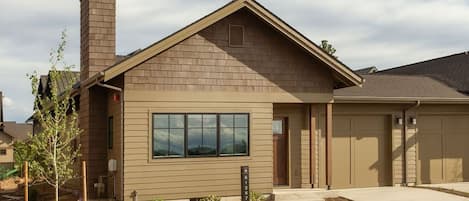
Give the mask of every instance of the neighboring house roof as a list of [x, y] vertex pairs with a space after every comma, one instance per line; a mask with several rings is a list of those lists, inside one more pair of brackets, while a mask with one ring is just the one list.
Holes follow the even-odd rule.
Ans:
[[370, 67], [364, 68], [356, 70], [355, 69], [355, 73], [359, 74], [360, 75], [365, 75], [374, 73], [378, 71], [378, 69], [374, 66]]
[[28, 138], [28, 134], [31, 134], [32, 132], [32, 124], [21, 123], [11, 122], [4, 122], [4, 128], [3, 132], [6, 134], [7, 134], [13, 138], [15, 140], [24, 140]]
[[445, 83], [450, 86], [465, 94], [469, 94], [469, 52], [464, 52], [462, 53], [456, 54], [434, 59], [389, 69], [377, 72], [377, 74], [402, 75], [422, 75], [426, 76], [431, 77]]
[[297, 31], [254, 0], [234, 0], [223, 7], [182, 29], [158, 42], [157, 42], [142, 50], [135, 53], [129, 57], [124, 59], [112, 66], [104, 70], [104, 81], [108, 81], [113, 78], [129, 70], [143, 62], [173, 46], [235, 12], [242, 9], [247, 9], [264, 21], [270, 24], [275, 29], [312, 55], [316, 57], [332, 69], [336, 78], [344, 86], [339, 86], [337, 87], [361, 85], [363, 81], [361, 77], [355, 73], [349, 68], [335, 58], [324, 51], [318, 46]]
[[[64, 92], [67, 87], [68, 86], [75, 83], [79, 81], [80, 77], [80, 72], [70, 71], [58, 71], [58, 75], [59, 75], [57, 80], [58, 92], [60, 94]], [[50, 81], [51, 83], [50, 75], [50, 71], [49, 74], [40, 76], [38, 91], [40, 95], [48, 95], [49, 92], [50, 94]]]
[[389, 75], [378, 75], [363, 75], [365, 82], [362, 87], [352, 87], [334, 90], [334, 99], [338, 101], [368, 101], [366, 100], [375, 101], [418, 101], [441, 102], [454, 102], [469, 103], [469, 97], [446, 85], [432, 78], [423, 76], [411, 76]]

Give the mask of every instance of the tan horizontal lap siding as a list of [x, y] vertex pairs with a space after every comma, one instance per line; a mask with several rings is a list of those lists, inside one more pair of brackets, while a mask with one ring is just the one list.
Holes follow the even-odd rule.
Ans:
[[[240, 194], [240, 166], [246, 165], [250, 167], [252, 190], [264, 193], [271, 193], [272, 189], [272, 138], [271, 131], [272, 103], [220, 103], [212, 102], [200, 103], [180, 102], [176, 101], [170, 102], [135, 102], [127, 101], [125, 107], [125, 135], [124, 139], [125, 145], [124, 170], [124, 198], [129, 199], [130, 193], [136, 190], [140, 200], [153, 200], [157, 198], [175, 199], [206, 196], [213, 194], [224, 196], [235, 196]], [[236, 113], [243, 112], [250, 113], [250, 156], [228, 157], [161, 159], [151, 159], [151, 129], [150, 120], [152, 112], [205, 112]]]

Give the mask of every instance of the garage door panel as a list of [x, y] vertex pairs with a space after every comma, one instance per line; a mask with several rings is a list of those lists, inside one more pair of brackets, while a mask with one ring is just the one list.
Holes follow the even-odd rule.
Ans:
[[351, 158], [349, 157], [351, 152], [351, 140], [350, 135], [351, 121], [349, 118], [345, 118], [334, 118], [333, 136], [332, 143], [333, 143], [332, 150], [332, 182], [336, 188], [344, 188], [351, 187], [352, 183], [352, 175], [350, 174], [351, 164]]
[[420, 116], [418, 125], [419, 131], [417, 135], [419, 151], [419, 175], [421, 183], [434, 183], [457, 182], [468, 181], [469, 179], [469, 116], [457, 115], [429, 115], [425, 116]]
[[440, 135], [428, 135], [426, 136], [419, 136], [419, 159], [418, 161], [420, 169], [419, 174], [420, 172], [420, 177], [421, 183], [425, 184], [432, 183], [443, 183], [443, 156], [441, 144], [441, 137]]
[[333, 179], [332, 184], [334, 188], [355, 187], [373, 187], [391, 184], [391, 170], [390, 163], [391, 159], [390, 136], [390, 119], [385, 115], [355, 116], [347, 116], [334, 116], [334, 132], [333, 147], [333, 171], [332, 175]]

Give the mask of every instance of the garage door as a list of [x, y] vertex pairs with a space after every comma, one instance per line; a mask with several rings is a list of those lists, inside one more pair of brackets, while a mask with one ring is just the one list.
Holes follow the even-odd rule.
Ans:
[[367, 116], [333, 116], [333, 123], [332, 158], [332, 188], [369, 187], [391, 185], [392, 181], [391, 160], [391, 142], [390, 117], [385, 115], [371, 115]]
[[418, 150], [418, 181], [423, 184], [430, 183], [437, 183], [456, 182], [469, 181], [469, 116], [457, 115], [427, 115], [418, 117], [418, 130], [417, 134]]

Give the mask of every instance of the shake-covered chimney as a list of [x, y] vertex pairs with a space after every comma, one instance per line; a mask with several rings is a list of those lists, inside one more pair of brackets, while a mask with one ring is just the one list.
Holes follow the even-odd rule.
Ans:
[[115, 59], [115, 28], [116, 6], [116, 0], [80, 0], [81, 4], [81, 51], [80, 65], [81, 75], [81, 79], [82, 81], [105, 69], [114, 63]]

